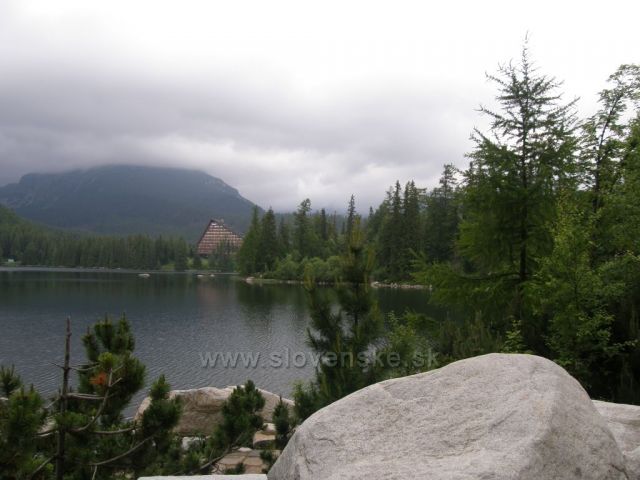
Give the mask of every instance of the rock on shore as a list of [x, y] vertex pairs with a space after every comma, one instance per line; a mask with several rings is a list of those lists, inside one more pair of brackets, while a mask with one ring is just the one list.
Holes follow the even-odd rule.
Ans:
[[[222, 406], [237, 386], [229, 386], [225, 388], [208, 387], [185, 390], [173, 390], [169, 393], [170, 398], [181, 398], [183, 410], [180, 420], [174, 431], [180, 436], [210, 435], [222, 419]], [[265, 399], [265, 405], [260, 413], [266, 422], [271, 421], [274, 409], [281, 397], [265, 390], [258, 389]], [[146, 397], [141, 403], [135, 415], [137, 420], [150, 404], [150, 397]], [[283, 397], [283, 401], [292, 407], [294, 402]]]
[[453, 363], [438, 370], [379, 383], [354, 393], [315, 413], [300, 426], [268, 475], [269, 480], [346, 479], [392, 479], [427, 478], [431, 480], [512, 479], [528, 480], [553, 479], [612, 480], [638, 478], [634, 465], [634, 455], [625, 455], [616, 441], [628, 444], [625, 450], [637, 445], [635, 434], [619, 426], [614, 435], [580, 384], [558, 365], [544, 358], [528, 355], [490, 354]]

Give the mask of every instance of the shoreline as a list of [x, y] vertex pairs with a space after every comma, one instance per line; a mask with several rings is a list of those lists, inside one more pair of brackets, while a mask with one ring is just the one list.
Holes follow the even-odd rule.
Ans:
[[[249, 284], [278, 284], [301, 285], [305, 282], [301, 280], [281, 280], [277, 279], [248, 276], [243, 278], [244, 281]], [[421, 290], [428, 290], [427, 286], [416, 284], [392, 283], [388, 283], [376, 281], [370, 282], [370, 286], [375, 289], [381, 288], [392, 289], [402, 289], [406, 290], [410, 289]], [[330, 286], [334, 284], [334, 282], [317, 282], [318, 285], [326, 286]]]
[[186, 274], [207, 275], [211, 274], [215, 275], [234, 276], [240, 276], [235, 272], [220, 272], [205, 270], [196, 270], [174, 271], [146, 269], [135, 269], [92, 267], [59, 267], [37, 266], [0, 266], [0, 272], [44, 272], [77, 273], [111, 273], [134, 274], [142, 274], [146, 273], [150, 274], [167, 275], [177, 274], [182, 275]]
[[[299, 280], [283, 280], [271, 278], [266, 278], [250, 276], [245, 277], [236, 272], [220, 272], [204, 270], [166, 271], [167, 270], [110, 268], [98, 267], [61, 267], [39, 266], [0, 266], [0, 272], [47, 272], [70, 273], [105, 273], [128, 274], [179, 275], [218, 275], [230, 277], [236, 277], [248, 284], [273, 285], [303, 285], [305, 281]], [[400, 289], [407, 290], [411, 289], [420, 290], [425, 290], [429, 288], [425, 285], [402, 283], [390, 283], [375, 281], [371, 281], [370, 286], [375, 289]], [[331, 286], [335, 282], [318, 282], [318, 285], [327, 286]]]

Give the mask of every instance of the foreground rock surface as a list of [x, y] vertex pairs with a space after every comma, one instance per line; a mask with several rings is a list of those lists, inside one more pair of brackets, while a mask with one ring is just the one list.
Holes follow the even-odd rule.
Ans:
[[537, 356], [492, 354], [456, 362], [438, 370], [379, 383], [359, 391], [315, 413], [296, 432], [268, 475], [269, 480], [344, 479], [364, 478], [368, 480], [385, 479], [427, 478], [431, 480], [512, 479], [564, 479], [603, 480], [637, 478], [628, 472], [624, 457], [605, 421], [577, 381], [555, 363]]
[[267, 476], [263, 474], [244, 474], [240, 475], [206, 475], [184, 476], [163, 476], [141, 477], [137, 480], [182, 480], [186, 479], [191, 480], [267, 480]]
[[593, 400], [593, 403], [600, 414], [605, 420], [625, 457], [628, 472], [633, 473], [629, 478], [640, 479], [640, 406], [612, 403]]
[[[173, 390], [169, 393], [170, 398], [178, 397], [182, 400], [183, 411], [178, 424], [174, 430], [178, 435], [185, 436], [210, 435], [222, 419], [222, 406], [236, 387], [230, 386], [225, 388], [208, 387], [185, 390]], [[275, 407], [279, 403], [280, 396], [265, 390], [259, 389], [265, 399], [265, 406], [260, 412], [265, 422], [271, 421]], [[146, 397], [141, 403], [134, 417], [138, 419], [150, 404], [150, 398]], [[294, 402], [283, 397], [283, 401], [292, 407]]]
[[640, 445], [640, 406], [612, 403], [594, 400], [593, 403], [597, 410], [604, 419], [615, 438], [620, 448], [624, 452], [630, 452], [636, 450]]

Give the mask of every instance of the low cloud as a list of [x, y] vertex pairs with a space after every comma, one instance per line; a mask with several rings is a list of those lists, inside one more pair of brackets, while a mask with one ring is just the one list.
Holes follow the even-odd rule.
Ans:
[[427, 181], [438, 174], [443, 163], [461, 161], [471, 124], [472, 108], [465, 108], [473, 99], [458, 99], [452, 103], [447, 92], [397, 92], [397, 88], [364, 94], [353, 92], [321, 102], [279, 88], [279, 84], [256, 85], [220, 75], [198, 80], [129, 76], [125, 78], [101, 70], [56, 72], [50, 64], [40, 70], [18, 72], [0, 79], [0, 162], [3, 166], [1, 180], [11, 181], [30, 171], [58, 171], [114, 163], [127, 163], [196, 168], [219, 177], [239, 189], [242, 194], [261, 205], [283, 210], [292, 209], [303, 198], [310, 197], [317, 207], [342, 208], [351, 193], [355, 193], [362, 208], [378, 204], [387, 186], [397, 179]]

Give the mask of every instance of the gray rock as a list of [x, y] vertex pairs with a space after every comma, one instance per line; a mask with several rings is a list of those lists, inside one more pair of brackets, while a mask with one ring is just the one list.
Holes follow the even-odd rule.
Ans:
[[630, 452], [624, 452], [624, 454], [627, 466], [627, 471], [630, 473], [629, 478], [636, 480], [640, 479], [640, 447]]
[[[179, 423], [174, 430], [178, 435], [187, 436], [206, 435], [210, 435], [222, 419], [222, 407], [224, 403], [230, 395], [230, 391], [213, 387], [204, 387], [204, 388], [185, 390], [174, 390], [169, 393], [170, 398], [180, 398], [183, 408]], [[138, 419], [150, 404], [150, 397], [146, 397], [141, 403], [134, 418]]]
[[605, 420], [620, 448], [624, 452], [632, 452], [640, 447], [640, 406], [612, 403], [593, 400], [593, 403], [599, 413]]
[[453, 363], [438, 370], [379, 383], [354, 393], [315, 413], [300, 426], [268, 475], [269, 480], [346, 479], [394, 479], [423, 478], [432, 480], [513, 479], [525, 480], [556, 479], [606, 480], [631, 478], [626, 471], [625, 459], [612, 434], [583, 389], [565, 370], [549, 360], [529, 355], [490, 354]]
[[253, 449], [266, 449], [270, 448], [275, 447], [276, 435], [272, 433], [268, 433], [264, 431], [258, 431], [254, 433], [252, 443]]
[[244, 472], [247, 474], [263, 474], [261, 473], [269, 467], [267, 465], [260, 456], [261, 451], [248, 448], [244, 448], [229, 453], [217, 462], [213, 469], [213, 473], [216, 475], [224, 474], [235, 468], [240, 464], [244, 464]]
[[206, 475], [184, 476], [163, 476], [141, 477], [137, 480], [209, 480], [267, 480], [267, 476], [263, 474], [244, 474], [240, 475]]
[[202, 437], [193, 437], [185, 436], [181, 438], [181, 448], [184, 450], [188, 450], [192, 445], [197, 444], [202, 441]]
[[[172, 390], [169, 394], [170, 398], [180, 397], [182, 403], [183, 411], [179, 422], [174, 430], [178, 435], [185, 436], [210, 435], [222, 419], [222, 406], [236, 387], [230, 386], [223, 389], [212, 387], [184, 390]], [[265, 399], [265, 406], [260, 412], [265, 421], [271, 421], [274, 409], [280, 399], [278, 395], [265, 390], [259, 389]], [[146, 397], [139, 406], [134, 418], [139, 419], [150, 403], [150, 397]], [[287, 398], [282, 400], [292, 408], [293, 402]]]
[[593, 400], [593, 404], [604, 419], [617, 442], [625, 457], [628, 471], [631, 475], [629, 478], [640, 479], [640, 406], [612, 403]]

